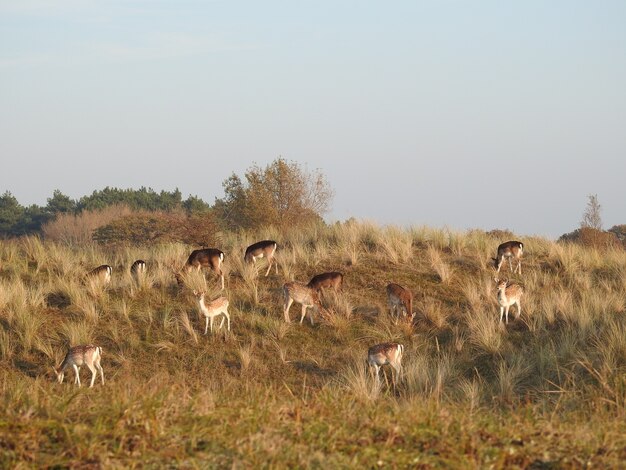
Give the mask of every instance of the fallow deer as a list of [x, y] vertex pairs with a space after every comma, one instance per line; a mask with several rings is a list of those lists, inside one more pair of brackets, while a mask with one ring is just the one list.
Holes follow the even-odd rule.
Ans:
[[[300, 324], [302, 324], [304, 318], [308, 307], [322, 309], [319, 294], [316, 290], [304, 284], [297, 282], [288, 282], [283, 285], [284, 301], [284, 317], [286, 322], [290, 323], [289, 310], [294, 301], [302, 304], [302, 312], [300, 320]], [[312, 312], [309, 315], [312, 326], [314, 324]]]
[[218, 330], [222, 328], [225, 317], [227, 320], [227, 330], [230, 331], [230, 317], [227, 310], [229, 305], [229, 300], [225, 297], [220, 297], [208, 303], [205, 300], [206, 293], [202, 291], [200, 292], [194, 290], [193, 293], [197, 300], [200, 313], [205, 316], [205, 330], [204, 334], [206, 335], [210, 326], [211, 334], [213, 331], [213, 321], [215, 317], [223, 314], [224, 316], [221, 320]]
[[109, 265], [105, 265], [101, 265], [95, 268], [87, 273], [87, 277], [89, 280], [99, 282], [105, 285], [111, 283], [112, 273], [113, 268]]
[[309, 281], [308, 286], [314, 289], [319, 292], [324, 288], [333, 288], [337, 292], [341, 289], [343, 282], [343, 274], [339, 272], [327, 272], [316, 275]]
[[221, 268], [224, 260], [224, 254], [221, 250], [214, 248], [193, 250], [181, 271], [177, 273], [175, 271], [175, 276], [179, 286], [184, 285], [184, 274], [188, 274], [193, 270], [200, 271], [202, 267], [209, 268], [215, 272], [221, 278], [221, 289], [224, 290], [224, 275]]
[[389, 283], [386, 288], [388, 303], [391, 310], [391, 315], [395, 314], [398, 319], [401, 313], [404, 313], [412, 321], [415, 315], [413, 311], [413, 295], [410, 290], [395, 283]]
[[145, 275], [146, 269], [146, 264], [144, 260], [135, 260], [131, 266], [130, 271], [133, 278], [137, 281], [138, 281]]
[[[380, 384], [380, 378], [379, 373], [381, 366], [389, 364], [394, 370], [399, 381], [402, 377], [402, 365], [401, 363], [404, 350], [404, 346], [398, 343], [390, 342], [375, 345], [369, 348], [367, 360], [371, 374], [375, 377], [377, 385]], [[395, 387], [395, 380], [392, 374], [392, 379]]]
[[515, 318], [519, 318], [521, 314], [521, 306], [520, 301], [524, 291], [523, 287], [517, 284], [511, 284], [509, 285], [507, 280], [500, 280], [496, 278], [495, 280], [497, 287], [497, 299], [500, 306], [500, 321], [501, 323], [504, 315], [505, 321], [508, 325], [508, 314], [511, 306], [517, 304], [517, 314]]
[[277, 243], [272, 240], [263, 240], [265, 241], [260, 241], [248, 246], [245, 252], [244, 259], [247, 263], [255, 264], [258, 258], [267, 258], [268, 264], [268, 268], [265, 274], [266, 278], [269, 273], [273, 264], [275, 265], [276, 273], [278, 275], [278, 266], [274, 258], [277, 247]]
[[[519, 274], [521, 275], [521, 258], [523, 254], [523, 243], [516, 241], [509, 241], [499, 245], [497, 249], [497, 258], [492, 258], [497, 272], [499, 272], [505, 258], [508, 259], [509, 265], [514, 274], [519, 270]], [[515, 270], [513, 270], [511, 259], [513, 258], [517, 259], [517, 264]]]
[[66, 368], [74, 368], [75, 375], [75, 379], [74, 383], [81, 387], [79, 372], [82, 365], [86, 365], [92, 373], [90, 387], [93, 387], [99, 370], [103, 386], [105, 382], [103, 371], [100, 362], [102, 355], [102, 348], [92, 345], [81, 345], [70, 348], [58, 369], [54, 369], [59, 383], [63, 382]]

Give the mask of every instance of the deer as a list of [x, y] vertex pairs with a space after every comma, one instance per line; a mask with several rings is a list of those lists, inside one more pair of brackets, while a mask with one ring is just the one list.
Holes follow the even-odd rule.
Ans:
[[497, 293], [497, 300], [500, 307], [500, 324], [502, 321], [504, 315], [505, 321], [508, 325], [508, 316], [509, 310], [512, 305], [517, 305], [517, 315], [514, 317], [518, 319], [521, 314], [521, 306], [520, 301], [524, 291], [523, 286], [516, 284], [508, 284], [508, 280], [500, 280], [495, 278]]
[[133, 277], [136, 281], [139, 281], [141, 277], [145, 276], [146, 268], [146, 262], [143, 260], [139, 259], [135, 261], [134, 261], [132, 265], [131, 264], [130, 272]]
[[103, 370], [100, 362], [102, 355], [102, 347], [91, 345], [79, 345], [70, 348], [59, 368], [54, 369], [59, 384], [63, 382], [66, 368], [73, 368], [75, 373], [75, 378], [74, 383], [81, 387], [81, 383], [79, 374], [81, 366], [86, 365], [92, 373], [90, 388], [93, 386], [99, 370], [103, 386], [105, 382]]
[[278, 275], [278, 266], [274, 258], [277, 247], [277, 243], [272, 240], [264, 240], [255, 243], [247, 247], [245, 251], [244, 259], [246, 263], [256, 264], [257, 258], [267, 258], [268, 262], [268, 268], [265, 274], [267, 278], [273, 264], [275, 265], [276, 273]]
[[[371, 373], [375, 378], [377, 386], [380, 384], [380, 379], [379, 372], [381, 367], [388, 364], [392, 367], [396, 374], [398, 380], [400, 380], [402, 376], [402, 367], [401, 362], [404, 350], [404, 345], [393, 342], [389, 342], [372, 346], [368, 350], [367, 362]], [[392, 373], [392, 381], [395, 387], [396, 380]]]
[[[500, 244], [497, 249], [497, 257], [492, 259], [497, 272], [499, 272], [505, 258], [508, 259], [510, 270], [513, 270], [514, 275], [519, 269], [519, 273], [521, 276], [521, 259], [523, 252], [523, 243], [516, 241], [507, 241], [507, 242]], [[514, 271], [513, 269], [511, 259], [513, 258], [517, 259], [517, 265]]]
[[[294, 301], [302, 304], [302, 311], [300, 320], [300, 324], [302, 324], [308, 307], [322, 309], [321, 303], [318, 291], [302, 283], [296, 282], [288, 282], [283, 285], [284, 303], [284, 317], [286, 322], [290, 324], [289, 309]], [[310, 320], [312, 326], [314, 323], [312, 313], [309, 313]]]
[[190, 273], [193, 270], [200, 271], [202, 267], [209, 268], [215, 272], [221, 279], [221, 289], [224, 290], [224, 275], [221, 268], [224, 258], [224, 254], [221, 250], [214, 248], [206, 248], [192, 251], [182, 269], [178, 272], [174, 272], [177, 282], [181, 288], [184, 284], [184, 274]]
[[386, 288], [388, 303], [391, 310], [391, 314], [395, 314], [398, 319], [400, 315], [397, 311], [403, 312], [412, 321], [415, 315], [412, 308], [413, 300], [413, 295], [410, 290], [396, 283], [389, 283]]
[[227, 330], [230, 331], [230, 317], [227, 310], [229, 305], [229, 300], [225, 297], [220, 297], [208, 303], [204, 300], [206, 294], [203, 290], [199, 292], [194, 289], [193, 293], [197, 300], [200, 314], [204, 315], [206, 320], [205, 325], [205, 330], [204, 334], [206, 335], [210, 327], [211, 334], [213, 331], [213, 322], [214, 318], [220, 315], [225, 315], [222, 318], [218, 329], [222, 328], [225, 319], [227, 319]]
[[88, 272], [87, 275], [88, 279], [94, 281], [99, 282], [106, 285], [111, 282], [113, 268], [109, 265], [104, 264], [97, 267]]
[[312, 288], [321, 293], [322, 288], [333, 288], [336, 293], [341, 289], [343, 282], [343, 274], [339, 272], [326, 272], [314, 276], [309, 282], [307, 286]]

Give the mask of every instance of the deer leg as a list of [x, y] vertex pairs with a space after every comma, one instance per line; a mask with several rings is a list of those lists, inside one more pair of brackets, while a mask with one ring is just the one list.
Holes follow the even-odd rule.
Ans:
[[290, 320], [288, 312], [293, 302], [293, 299], [289, 298], [285, 300], [284, 314], [285, 322], [290, 323]]
[[507, 306], [505, 309], [505, 323], [508, 324], [508, 315], [510, 307], [511, 306]]
[[220, 329], [220, 331], [223, 326], [224, 320], [225, 322], [225, 318], [226, 317], [222, 316], [220, 325], [218, 329]]
[[303, 304], [302, 307], [302, 312], [300, 322], [301, 325], [303, 322], [303, 320], [306, 314], [306, 305]]
[[92, 376], [90, 384], [90, 388], [92, 388], [94, 384], [95, 380], [97, 376], [97, 371], [93, 364], [87, 364], [88, 367], [92, 374]]
[[272, 262], [271, 257], [268, 261], [268, 268], [265, 274], [265, 277], [267, 277], [270, 271], [272, 266]]
[[75, 364], [74, 363], [73, 367], [75, 374], [75, 379], [74, 383], [79, 385], [78, 386], [80, 387], [81, 385], [79, 373], [80, 371], [79, 367]]
[[213, 322], [214, 318], [212, 315], [210, 318], [210, 330], [212, 334], [213, 332]]
[[103, 369], [99, 361], [95, 364], [101, 376], [102, 385], [104, 385], [105, 381], [104, 376]]
[[517, 316], [515, 317], [516, 319], [519, 318], [521, 315], [521, 305], [519, 300], [517, 303], [517, 311], [518, 309]]
[[227, 320], [227, 328], [229, 332], [230, 330], [230, 317], [228, 313], [227, 312], [223, 312]]
[[502, 322], [503, 318], [504, 311], [504, 307], [500, 307], [500, 323]]
[[209, 323], [209, 318], [207, 315], [205, 318], [205, 330], [204, 334], [206, 335], [208, 331]]

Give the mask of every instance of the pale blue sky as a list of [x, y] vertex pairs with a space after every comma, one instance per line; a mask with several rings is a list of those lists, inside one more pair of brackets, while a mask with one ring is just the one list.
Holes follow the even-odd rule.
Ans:
[[336, 193], [328, 220], [358, 217], [385, 223], [458, 228], [509, 228], [519, 234], [557, 236], [578, 227], [589, 194], [597, 192], [606, 228], [626, 220], [626, 1], [428, 1], [292, 1], [0, 0], [0, 191], [10, 190], [23, 204], [44, 204], [55, 188], [75, 198], [106, 186], [179, 190], [212, 202], [223, 195], [221, 184], [232, 172], [240, 174], [255, 162], [263, 166], [280, 155], [326, 174]]

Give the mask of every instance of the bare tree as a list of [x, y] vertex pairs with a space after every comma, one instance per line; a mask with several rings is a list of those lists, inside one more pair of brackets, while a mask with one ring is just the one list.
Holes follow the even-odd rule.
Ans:
[[598, 201], [597, 194], [587, 196], [589, 200], [581, 222], [581, 228], [592, 228], [598, 230], [602, 230], [601, 210], [601, 206]]

